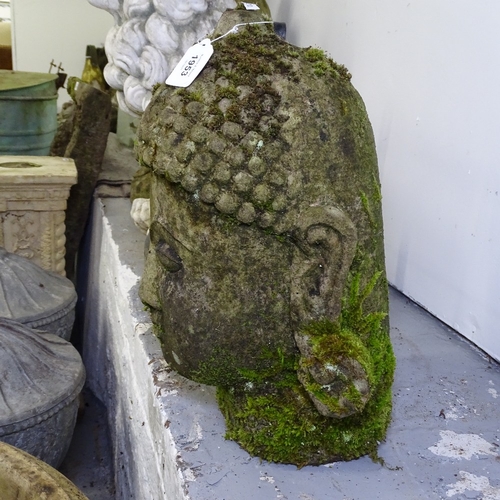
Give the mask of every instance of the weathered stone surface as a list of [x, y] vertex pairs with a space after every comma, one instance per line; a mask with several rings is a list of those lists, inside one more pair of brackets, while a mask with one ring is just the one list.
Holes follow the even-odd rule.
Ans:
[[80, 356], [74, 347], [68, 342], [52, 334], [33, 330], [17, 322], [4, 318], [0, 318], [0, 365], [2, 369], [2, 398], [0, 402], [0, 440], [22, 449], [56, 468], [60, 464], [69, 447], [74, 428], [78, 406], [78, 396], [84, 384], [85, 372]]
[[30, 259], [44, 269], [56, 272], [64, 276], [65, 272], [65, 211], [71, 186], [76, 183], [77, 173], [73, 159], [36, 156], [0, 156], [0, 246], [9, 251]]
[[89, 500], [69, 480], [54, 468], [17, 448], [4, 443], [0, 442], [0, 454], [2, 458], [0, 462], [0, 490], [2, 494], [2, 500], [17, 500], [21, 498], [25, 500], [38, 500], [44, 498], [48, 500]]
[[[271, 25], [249, 26], [216, 42], [216, 50], [205, 70], [186, 90], [159, 85], [138, 129], [138, 160], [154, 172], [151, 193], [151, 243], [141, 287], [141, 298], [150, 307], [167, 360], [183, 375], [218, 387], [219, 402], [227, 420], [228, 434], [250, 452], [272, 461], [313, 464], [374, 453], [389, 423], [394, 359], [389, 339], [380, 189], [373, 135], [362, 100], [350, 82], [349, 72], [329, 59], [318, 49], [298, 49], [274, 36]], [[259, 19], [256, 13], [234, 11], [224, 14], [215, 35], [226, 33], [233, 25]], [[210, 159], [201, 170], [197, 163], [208, 154]], [[196, 120], [187, 109], [197, 102]], [[197, 133], [202, 127], [210, 133]]]
[[139, 198], [150, 199], [151, 179], [151, 170], [146, 167], [140, 167], [134, 175], [132, 180], [130, 197], [131, 201]]
[[50, 148], [50, 156], [55, 156], [64, 157], [66, 149], [71, 139], [74, 127], [74, 122], [76, 111], [76, 104], [72, 101], [64, 103], [61, 112], [58, 113], [58, 127]]
[[66, 274], [70, 279], [74, 279], [76, 254], [85, 228], [85, 224], [88, 217], [90, 202], [100, 173], [110, 127], [111, 113], [111, 100], [108, 94], [76, 79], [69, 79], [68, 86], [76, 107], [73, 120], [73, 129], [70, 140], [63, 156], [74, 159], [78, 173], [78, 183], [71, 188], [66, 217]]
[[0, 247], [0, 317], [7, 318], [17, 321], [31, 328], [43, 330], [61, 337], [66, 340], [70, 339], [75, 316], [75, 305], [78, 298], [74, 287], [70, 280], [52, 272], [44, 270], [28, 259], [18, 255], [11, 253]]

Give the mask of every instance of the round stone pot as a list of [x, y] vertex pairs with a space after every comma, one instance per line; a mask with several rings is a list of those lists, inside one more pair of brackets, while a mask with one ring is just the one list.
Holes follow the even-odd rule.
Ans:
[[56, 468], [60, 465], [69, 447], [75, 426], [78, 407], [78, 396], [84, 384], [85, 374], [84, 366], [76, 349], [68, 342], [52, 334], [33, 330], [17, 322], [4, 318], [0, 318], [0, 375], [1, 383], [0, 414], [0, 440], [22, 449]]
[[46, 500], [89, 500], [68, 479], [53, 468], [29, 454], [5, 443], [0, 442], [0, 490], [2, 500], [38, 500], [42, 498]]
[[46, 271], [28, 259], [7, 251], [0, 247], [0, 316], [15, 320], [32, 328], [44, 330], [69, 340], [74, 322], [77, 295], [71, 280], [50, 271]]

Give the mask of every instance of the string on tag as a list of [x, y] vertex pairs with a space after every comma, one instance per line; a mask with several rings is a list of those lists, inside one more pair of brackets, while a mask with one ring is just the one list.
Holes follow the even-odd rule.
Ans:
[[237, 33], [240, 26], [263, 24], [273, 24], [272, 20], [257, 22], [241, 23], [236, 25], [223, 35], [213, 40], [206, 38], [198, 42], [189, 48], [165, 81], [167, 85], [184, 88], [188, 87], [196, 78], [207, 64], [214, 51], [213, 42], [219, 40], [232, 33]]
[[210, 41], [213, 43], [229, 35], [234, 33], [234, 34], [238, 33], [238, 27], [250, 25], [269, 24], [274, 24], [273, 21], [259, 21], [261, 22], [257, 22], [241, 23], [237, 24], [226, 33]]

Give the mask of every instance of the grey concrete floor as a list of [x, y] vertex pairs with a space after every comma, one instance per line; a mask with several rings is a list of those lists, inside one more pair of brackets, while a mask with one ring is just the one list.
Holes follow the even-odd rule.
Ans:
[[111, 447], [107, 425], [106, 410], [96, 397], [88, 391], [83, 390], [83, 399], [70, 448], [59, 470], [63, 474], [67, 477], [91, 500], [110, 500], [115, 498], [114, 477], [112, 468]]
[[[347, 463], [338, 463], [320, 467], [305, 467], [299, 471], [292, 466], [271, 464], [243, 457], [246, 453], [239, 449], [238, 458], [246, 464], [246, 472], [240, 473], [235, 460], [230, 457], [220, 481], [197, 481], [188, 489], [194, 498], [206, 500], [280, 499], [285, 500], [386, 500], [455, 499], [500, 500], [500, 365], [494, 361], [398, 292], [391, 289], [390, 297], [391, 336], [398, 363], [394, 382], [393, 417], [386, 441], [380, 445], [379, 453], [385, 464], [374, 463], [366, 457]], [[61, 469], [91, 500], [114, 499], [110, 464], [110, 447], [106, 432], [104, 409], [90, 396], [87, 409], [77, 428], [71, 449]], [[261, 477], [258, 491], [247, 491], [244, 486], [249, 463], [254, 464], [255, 472]], [[138, 500], [164, 500], [160, 499], [133, 499]], [[183, 458], [189, 461], [189, 453]]]
[[[500, 500], [500, 365], [398, 292], [391, 290], [390, 299], [391, 336], [397, 359], [397, 367], [393, 389], [393, 418], [386, 441], [379, 450], [396, 481], [395, 486], [409, 492], [400, 498], [426, 499], [437, 498]], [[371, 478], [371, 485], [378, 494], [371, 497], [385, 499], [399, 498], [395, 492]]]

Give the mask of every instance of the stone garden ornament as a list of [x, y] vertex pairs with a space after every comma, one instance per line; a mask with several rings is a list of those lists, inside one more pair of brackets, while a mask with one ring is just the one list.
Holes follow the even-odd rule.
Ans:
[[44, 270], [29, 259], [13, 253], [8, 252], [0, 246], [0, 317], [14, 320], [28, 327], [49, 332], [69, 341], [71, 334], [75, 317], [75, 307], [77, 300], [77, 294], [74, 286], [70, 280], [53, 272]]
[[377, 445], [385, 436], [391, 413], [391, 386], [395, 363], [388, 333], [388, 301], [384, 262], [381, 196], [373, 134], [363, 102], [351, 84], [349, 72], [318, 49], [293, 47], [274, 34], [272, 24], [252, 24], [263, 21], [259, 13], [233, 9], [222, 16], [210, 43], [215, 51], [201, 73], [187, 88], [158, 84], [138, 129], [137, 153], [140, 163], [152, 171], [150, 244], [140, 291], [141, 297], [150, 309], [166, 359], [182, 376], [217, 386], [218, 402], [227, 422], [227, 435], [252, 454], [271, 461], [304, 465], [356, 458], [365, 454], [376, 454]]
[[[108, 84], [117, 91], [117, 98], [121, 109], [135, 116], [142, 114], [151, 99], [153, 87], [159, 82], [164, 82], [187, 49], [198, 40], [207, 36], [214, 28], [221, 15], [226, 9], [235, 7], [241, 2], [234, 0], [88, 0], [90, 4], [107, 11], [113, 15], [116, 25], [109, 31], [105, 43], [106, 54], [109, 62], [104, 71], [104, 76]], [[264, 0], [256, 0], [260, 5], [268, 11]]]
[[[105, 80], [115, 90], [120, 109], [134, 116], [140, 116], [150, 102], [154, 86], [160, 82], [164, 82], [189, 47], [212, 32], [224, 10], [243, 4], [240, 0], [88, 0], [91, 4], [112, 14], [116, 24], [108, 33], [105, 44], [106, 53], [109, 61], [104, 71]], [[136, 226], [146, 233], [150, 224], [150, 200], [141, 196], [132, 200], [131, 216]], [[256, 5], [269, 17], [270, 12], [265, 0], [255, 0], [251, 5]]]
[[[85, 382], [85, 369], [79, 354], [72, 344], [53, 334], [31, 328], [11, 319], [0, 317], [0, 366], [2, 371], [0, 407], [0, 440], [27, 452], [57, 468], [63, 460], [70, 445], [77, 417], [78, 396]], [[15, 498], [27, 498], [23, 495]]]

